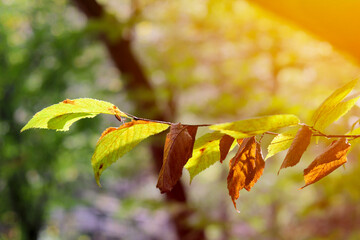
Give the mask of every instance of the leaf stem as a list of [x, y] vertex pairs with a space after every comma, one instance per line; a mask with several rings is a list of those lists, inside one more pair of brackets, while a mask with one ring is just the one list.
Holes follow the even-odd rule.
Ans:
[[[351, 138], [355, 139], [356, 138], [360, 138], [360, 135], [340, 135], [334, 134], [336, 135], [330, 134], [331, 135], [325, 134], [323, 133], [318, 130], [313, 128], [314, 127], [310, 127], [313, 132], [312, 136], [317, 136], [329, 138]], [[141, 118], [125, 112], [122, 113], [124, 113], [130, 118], [137, 121], [138, 120], [153, 122], [171, 125], [174, 124], [174, 123], [166, 121]], [[213, 125], [211, 124], [181, 124], [184, 126], [190, 126], [205, 127]], [[279, 135], [279, 133], [272, 132], [270, 131], [266, 131], [266, 132], [262, 134], [277, 135]], [[119, 115], [115, 115], [116, 119], [122, 122], [122, 120], [120, 116]], [[301, 125], [305, 125], [303, 124], [298, 124]]]

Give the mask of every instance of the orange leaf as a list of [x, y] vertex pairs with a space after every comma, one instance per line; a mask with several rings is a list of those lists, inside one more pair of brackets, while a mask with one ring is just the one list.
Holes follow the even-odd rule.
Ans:
[[234, 141], [234, 138], [228, 135], [224, 135], [221, 139], [219, 144], [220, 154], [220, 162], [222, 163], [225, 159]]
[[312, 162], [304, 171], [305, 187], [304, 185], [301, 189], [320, 180], [345, 163], [347, 159], [346, 155], [351, 146], [348, 142], [346, 138], [340, 138], [332, 143], [329, 147]]
[[262, 156], [260, 144], [257, 141], [256, 144], [256, 152], [255, 159], [251, 159], [252, 167], [252, 171], [250, 175], [246, 180], [246, 184], [244, 188], [248, 191], [250, 191], [250, 190], [261, 176], [263, 173], [263, 172], [265, 165], [265, 161], [263, 160], [263, 156]]
[[300, 160], [301, 157], [306, 150], [307, 148], [310, 143], [312, 132], [309, 127], [306, 126], [302, 126], [297, 133], [282, 164], [278, 172], [278, 175], [281, 169], [293, 166], [297, 164]]
[[182, 170], [184, 166], [192, 155], [193, 147], [197, 130], [197, 126], [184, 126], [179, 123], [177, 124], [172, 124], [170, 128], [170, 132], [167, 134], [164, 149], [163, 165], [160, 171], [157, 186], [160, 190], [162, 194], [163, 193], [171, 191], [174, 186], [180, 178], [182, 174]]
[[235, 209], [236, 207], [236, 201], [239, 197], [239, 191], [244, 188], [249, 191], [256, 182], [260, 177], [262, 175], [265, 164], [261, 153], [260, 144], [256, 142], [255, 137], [246, 138], [242, 143], [239, 149], [234, 158], [232, 158], [229, 164], [230, 168], [229, 173], [227, 179], [229, 194], [231, 196]]

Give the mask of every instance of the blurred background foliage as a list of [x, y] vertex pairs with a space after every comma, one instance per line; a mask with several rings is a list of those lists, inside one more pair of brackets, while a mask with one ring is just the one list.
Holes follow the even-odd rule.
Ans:
[[[131, 99], [140, 97], [141, 93], [128, 93], [124, 85], [128, 77], [118, 72], [97, 34], [101, 31], [107, 33], [109, 39], [127, 36], [131, 41], [132, 50], [139, 61], [155, 92], [157, 107], [166, 114], [169, 110], [167, 103], [171, 103], [176, 112], [174, 120], [189, 123], [215, 123], [262, 115], [286, 113], [296, 114], [306, 123], [314, 110], [333, 90], [358, 76], [360, 69], [356, 62], [336, 50], [330, 44], [303, 31], [243, 0], [226, 1], [101, 0], [107, 15], [99, 21], [90, 21], [73, 5], [73, 1], [59, 0], [50, 1], [2, 0], [0, 4], [0, 213], [0, 239], [177, 239], [170, 215], [179, 207], [164, 201], [156, 187], [156, 177], [153, 164], [150, 159], [149, 141], [143, 143], [116, 163], [103, 176], [101, 189], [97, 187], [93, 177], [90, 161], [97, 139], [105, 127], [118, 125], [116, 119], [105, 116], [79, 121], [67, 133], [42, 130], [29, 131], [20, 134], [20, 130], [33, 114], [47, 106], [67, 98], [91, 97], [111, 102], [126, 112], [135, 112]], [[358, 239], [360, 235], [359, 181], [360, 167], [357, 161], [360, 151], [356, 144], [352, 150], [345, 168], [339, 169], [320, 182], [302, 190], [296, 190], [303, 185], [302, 171], [329, 142], [325, 140], [309, 149], [298, 166], [276, 175], [285, 153], [279, 154], [267, 160], [264, 175], [250, 193], [241, 192], [238, 202], [239, 214], [234, 210], [226, 189], [227, 163], [217, 163], [195, 178], [190, 187], [188, 173], [184, 171], [183, 179], [188, 197], [187, 207], [194, 210], [196, 214], [188, 222], [192, 227], [204, 230], [206, 239]], [[327, 129], [327, 133], [345, 134], [358, 118], [360, 110], [357, 105], [351, 112]], [[272, 137], [266, 136], [263, 140], [263, 154]], [[153, 138], [162, 144], [164, 139]]]

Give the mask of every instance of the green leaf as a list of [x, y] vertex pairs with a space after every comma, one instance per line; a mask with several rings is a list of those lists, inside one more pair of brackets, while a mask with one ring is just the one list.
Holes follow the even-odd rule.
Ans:
[[314, 128], [320, 131], [322, 131], [328, 126], [332, 123], [336, 121], [341, 117], [347, 113], [356, 103], [360, 97], [356, 97], [347, 101], [343, 101], [339, 103], [330, 111], [326, 114], [319, 116], [318, 120], [314, 126]]
[[273, 156], [278, 153], [287, 149], [290, 147], [299, 129], [299, 127], [298, 126], [289, 130], [277, 135], [272, 141], [268, 147], [268, 153], [265, 159], [265, 160]]
[[[196, 139], [193, 150], [192, 157], [188, 161], [184, 167], [189, 171], [190, 175], [190, 183], [196, 175], [207, 168], [215, 163], [220, 160], [220, 149], [219, 147], [220, 141], [224, 134], [217, 132], [213, 132], [204, 135], [197, 139]], [[232, 149], [237, 144], [233, 144], [231, 148]]]
[[117, 115], [127, 117], [127, 115], [120, 111], [116, 106], [111, 103], [94, 99], [86, 98], [81, 98], [72, 100], [67, 99], [57, 104], [55, 104], [44, 109], [35, 114], [32, 118], [21, 130], [21, 132], [31, 128], [51, 129], [55, 129], [59, 131], [65, 131], [69, 130], [70, 125], [76, 121], [85, 118], [92, 118], [101, 113], [108, 114]]
[[99, 180], [101, 175], [104, 170], [118, 159], [128, 152], [133, 148], [139, 143], [150, 136], [161, 132], [166, 130], [170, 125], [159, 123], [139, 120], [130, 122], [124, 124], [118, 128], [109, 128], [104, 131], [98, 142], [94, 153], [91, 160], [93, 168], [95, 174], [95, 178], [99, 186], [100, 186]]
[[274, 115], [249, 119], [233, 122], [221, 124], [211, 125], [209, 128], [213, 130], [219, 131], [222, 133], [227, 134], [236, 139], [246, 138], [249, 137], [264, 133], [265, 132], [270, 131], [289, 126], [296, 125], [300, 122], [298, 118], [294, 115], [288, 114], [282, 115]]
[[48, 125], [47, 129], [53, 129], [59, 131], [68, 131], [70, 126], [75, 122], [81, 119], [86, 118], [93, 118], [98, 115], [97, 114], [91, 113], [73, 113], [69, 114], [66, 114], [55, 117], [49, 120], [47, 125]]
[[339, 107], [337, 110], [336, 108], [337, 114], [332, 114], [332, 113], [338, 105], [353, 89], [357, 83], [358, 80], [353, 80], [344, 86], [338, 89], [327, 98], [320, 106], [315, 112], [312, 118], [311, 124], [313, 125], [315, 129], [320, 130], [326, 129], [327, 125], [325, 124], [331, 124], [330, 120], [324, 120], [330, 116], [333, 119], [330, 119], [334, 121], [336, 120], [348, 111], [352, 106], [349, 108], [352, 102], [349, 103]]

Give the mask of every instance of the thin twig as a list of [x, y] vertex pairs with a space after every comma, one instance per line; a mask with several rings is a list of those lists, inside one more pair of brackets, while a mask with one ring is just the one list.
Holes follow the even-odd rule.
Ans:
[[[125, 114], [130, 118], [137, 121], [138, 120], [153, 122], [166, 124], [170, 125], [174, 124], [174, 123], [166, 121], [159, 120], [155, 120], [151, 119], [141, 118], [125, 112], [122, 112]], [[210, 126], [213, 124], [181, 124], [184, 126], [192, 126], [203, 127]], [[120, 122], [119, 117], [115, 116], [115, 117], [119, 120]]]
[[[317, 136], [329, 138], [359, 138], [360, 136], [360, 135], [331, 135], [333, 134], [328, 135], [320, 132], [317, 130], [315, 130], [319, 133], [315, 133], [311, 135], [313, 136]], [[279, 135], [279, 133], [277, 133], [268, 131], [266, 132], [265, 133], [265, 134], [274, 135]]]
[[[323, 133], [318, 130], [313, 128], [314, 127], [310, 127], [312, 131], [316, 132], [317, 133], [313, 133], [312, 136], [317, 136], [329, 138], [351, 138], [355, 139], [356, 138], [360, 138], [360, 135], [337, 135], [329, 134], [331, 135], [325, 134]], [[131, 114], [123, 112], [125, 114], [130, 118], [137, 121], [138, 120], [153, 122], [171, 125], [174, 124], [174, 123], [166, 121], [157, 120], [142, 118], [137, 117]], [[184, 126], [188, 126], [207, 127], [213, 125], [211, 124], [181, 124]], [[266, 131], [266, 132], [262, 134], [276, 135], [276, 136], [280, 134], [278, 133], [273, 132], [269, 131]], [[121, 123], [122, 121], [122, 120], [120, 116], [116, 115], [115, 116]]]

